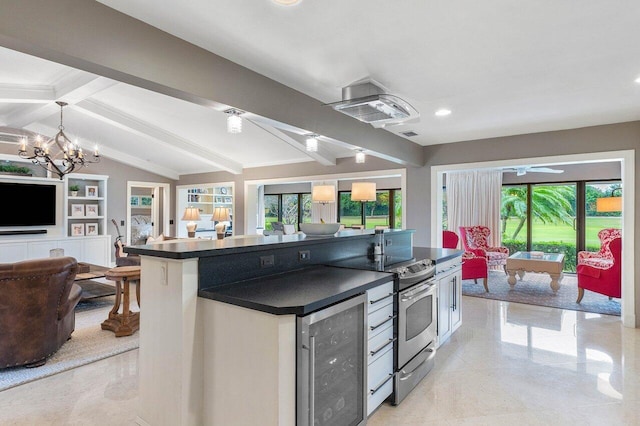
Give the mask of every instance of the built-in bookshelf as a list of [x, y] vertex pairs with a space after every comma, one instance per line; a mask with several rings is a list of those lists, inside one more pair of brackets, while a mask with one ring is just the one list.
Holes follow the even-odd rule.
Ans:
[[65, 193], [64, 199], [65, 201], [65, 235], [70, 237], [98, 236], [107, 234], [107, 186], [108, 176], [85, 174], [70, 174], [65, 177], [64, 189]]

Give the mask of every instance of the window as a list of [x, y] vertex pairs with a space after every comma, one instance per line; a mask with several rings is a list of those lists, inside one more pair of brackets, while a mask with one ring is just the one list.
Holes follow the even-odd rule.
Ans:
[[576, 220], [576, 184], [545, 184], [541, 185], [531, 185], [532, 196], [531, 201], [531, 219], [530, 223], [531, 231], [531, 250], [552, 253], [565, 253], [565, 270], [575, 271], [575, 264], [572, 260], [576, 258], [576, 243], [577, 239]]
[[523, 246], [525, 251], [526, 249], [528, 230], [528, 186], [519, 185], [517, 186], [503, 186], [502, 191], [501, 221], [502, 241], [511, 241]]
[[311, 193], [287, 193], [285, 194], [270, 194], [264, 196], [265, 214], [265, 230], [272, 230], [272, 222], [281, 222], [285, 224], [290, 224], [294, 225], [297, 231], [299, 223], [311, 223]]
[[502, 233], [502, 244], [510, 249], [511, 254], [517, 251], [539, 251], [561, 253], [565, 253], [565, 272], [575, 272], [577, 252], [583, 250], [597, 251], [601, 245], [597, 235], [602, 228], [621, 228], [621, 212], [598, 212], [596, 206], [598, 198], [610, 196], [614, 189], [620, 187], [620, 181], [600, 182], [577, 181], [569, 183], [546, 184], [504, 185], [502, 189], [502, 206], [501, 211]]
[[281, 194], [282, 204], [282, 213], [281, 220], [284, 224], [288, 224], [297, 225], [298, 221], [299, 207], [299, 200], [297, 194]]
[[265, 217], [265, 222], [264, 220], [266, 230], [273, 230], [271, 223], [280, 221], [280, 202], [279, 195], [264, 195]]
[[[376, 196], [376, 201], [363, 203], [351, 200], [351, 191], [340, 191], [338, 198], [338, 221], [346, 227], [350, 227], [356, 225], [364, 224], [366, 229], [373, 229], [377, 226], [388, 226], [394, 228], [402, 228], [402, 192], [398, 189], [393, 189], [389, 190], [378, 190]], [[363, 206], [365, 215], [363, 224]]]

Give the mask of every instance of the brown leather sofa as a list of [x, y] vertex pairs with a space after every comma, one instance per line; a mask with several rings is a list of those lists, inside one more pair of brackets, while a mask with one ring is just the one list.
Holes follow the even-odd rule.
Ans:
[[0, 264], [0, 369], [17, 366], [35, 367], [43, 365], [48, 357], [57, 351], [70, 337], [75, 327], [75, 307], [80, 299], [83, 290], [73, 282], [77, 271], [77, 261], [72, 257], [58, 257], [23, 261], [11, 264]]

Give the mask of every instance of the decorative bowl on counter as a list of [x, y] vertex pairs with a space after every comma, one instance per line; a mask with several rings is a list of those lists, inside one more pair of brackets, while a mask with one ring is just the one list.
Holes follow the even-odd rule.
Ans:
[[300, 231], [307, 235], [333, 235], [338, 231], [340, 227], [340, 223], [300, 223], [299, 226]]

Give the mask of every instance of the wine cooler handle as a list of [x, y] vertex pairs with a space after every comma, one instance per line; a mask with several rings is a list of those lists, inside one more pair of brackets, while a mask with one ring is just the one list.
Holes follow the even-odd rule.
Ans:
[[310, 418], [309, 421], [309, 425], [314, 425], [315, 415], [315, 336], [309, 336], [309, 372], [310, 376], [309, 385], [309, 414]]

